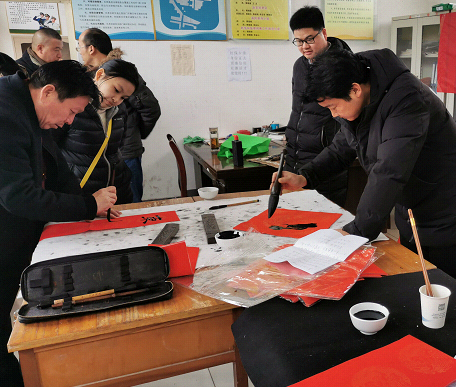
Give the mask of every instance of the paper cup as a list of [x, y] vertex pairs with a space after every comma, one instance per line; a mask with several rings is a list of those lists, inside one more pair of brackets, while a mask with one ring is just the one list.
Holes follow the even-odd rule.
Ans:
[[431, 286], [434, 297], [427, 296], [426, 285], [423, 285], [419, 290], [421, 303], [422, 321], [423, 325], [430, 328], [437, 329], [442, 328], [444, 325], [449, 299], [451, 292], [448, 288], [441, 285], [436, 285], [432, 284]]

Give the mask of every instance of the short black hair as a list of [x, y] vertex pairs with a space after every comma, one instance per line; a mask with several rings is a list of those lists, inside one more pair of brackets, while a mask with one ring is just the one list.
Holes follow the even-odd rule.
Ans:
[[353, 83], [366, 84], [369, 82], [369, 69], [367, 65], [358, 55], [354, 54], [347, 50], [329, 50], [316, 57], [313, 62], [308, 73], [306, 96], [310, 101], [322, 102], [325, 98], [337, 98], [349, 101]]
[[70, 98], [75, 98], [81, 96], [87, 96], [92, 99], [91, 104], [97, 109], [100, 103], [100, 93], [93, 80], [87, 72], [85, 67], [77, 61], [71, 60], [64, 60], [45, 63], [34, 72], [30, 78], [30, 84], [33, 89], [38, 89], [50, 84], [54, 85], [60, 101]]
[[112, 77], [120, 77], [125, 79], [134, 85], [135, 89], [139, 86], [139, 75], [136, 66], [132, 63], [125, 61], [121, 59], [112, 59], [103, 63], [100, 67], [100, 69], [104, 69], [106, 75]]
[[111, 40], [107, 33], [97, 28], [90, 28], [83, 32], [85, 32], [83, 39], [84, 44], [87, 46], [91, 45], [98, 49], [102, 54], [107, 55], [113, 49]]
[[56, 39], [61, 41], [62, 39], [61, 35], [55, 30], [51, 28], [42, 28], [35, 32], [34, 36], [35, 38], [35, 35], [41, 39], [41, 40], [46, 39]]
[[312, 28], [317, 31], [325, 28], [324, 19], [322, 13], [318, 7], [314, 6], [306, 6], [301, 8], [292, 15], [289, 22], [290, 28], [293, 31], [304, 28]]

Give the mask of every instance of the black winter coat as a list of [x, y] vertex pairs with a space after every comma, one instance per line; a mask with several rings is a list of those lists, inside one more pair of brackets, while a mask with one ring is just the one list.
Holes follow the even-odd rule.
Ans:
[[412, 208], [418, 229], [421, 245], [430, 247], [455, 245], [456, 238], [456, 124], [439, 98], [407, 69], [390, 49], [368, 51], [357, 54], [370, 69], [370, 104], [363, 108], [360, 117], [352, 122], [337, 118], [342, 125], [341, 132], [337, 134], [332, 144], [310, 163], [300, 169], [300, 173], [308, 179], [308, 188], [312, 188], [330, 172], [345, 169], [356, 157], [368, 175], [368, 181], [359, 203], [355, 219], [343, 228], [347, 232], [372, 239], [378, 236], [394, 205], [396, 212], [395, 221], [402, 237], [411, 240], [413, 235], [408, 219], [407, 209]]
[[144, 150], [141, 140], [147, 138], [152, 131], [161, 114], [159, 103], [150, 89], [146, 85], [145, 81], [140, 76], [140, 82], [138, 87], [134, 93], [127, 99], [124, 102], [127, 109], [127, 128], [121, 146], [121, 151], [123, 159], [130, 159], [138, 157], [142, 155]]
[[[12, 291], [11, 304], [17, 291], [21, 272], [28, 265], [46, 222], [75, 221], [94, 218], [98, 209], [94, 196], [83, 197], [76, 178], [69, 170], [65, 160], [53, 141], [49, 131], [40, 129], [33, 102], [27, 84], [19, 74], [0, 78], [0, 243], [1, 247], [0, 262], [0, 287], [3, 293]], [[45, 186], [43, 189], [43, 172], [46, 176]], [[47, 167], [43, 169], [43, 162]], [[0, 300], [4, 299], [2, 293]], [[0, 305], [1, 311], [4, 306]]]
[[[77, 178], [81, 181], [101, 147], [106, 136], [99, 116], [96, 110], [89, 103], [84, 112], [77, 114], [72, 124], [53, 130], [53, 135], [69, 166]], [[112, 130], [109, 141], [95, 168], [83, 188], [83, 192], [91, 194], [102, 188], [107, 187], [110, 183], [114, 167], [115, 169], [115, 179], [114, 184], [117, 190], [117, 204], [123, 204], [132, 202], [132, 193], [130, 185], [131, 179], [131, 172], [123, 160], [119, 149], [126, 127], [126, 115], [125, 108], [123, 104], [106, 111], [107, 123], [112, 116]]]
[[[327, 146], [331, 143], [335, 135], [340, 129], [340, 124], [332, 118], [331, 112], [326, 108], [321, 107], [318, 103], [305, 101], [305, 94], [308, 72], [311, 65], [306, 57], [302, 56], [295, 62], [293, 69], [292, 91], [293, 95], [292, 102], [292, 112], [285, 133], [287, 141], [287, 152], [285, 170], [295, 173], [304, 165], [312, 160]], [[343, 171], [316, 187], [317, 191], [340, 206], [344, 206], [347, 192], [347, 171]], [[329, 37], [327, 41], [331, 43], [330, 50], [339, 49], [345, 49], [351, 51], [348, 45], [340, 39]]]
[[29, 79], [33, 72], [37, 70], [40, 66], [32, 62], [32, 61], [28, 52], [26, 51], [25, 51], [22, 56], [22, 57], [16, 60], [16, 64], [17, 63], [25, 68], [28, 74], [28, 78], [29, 76]]

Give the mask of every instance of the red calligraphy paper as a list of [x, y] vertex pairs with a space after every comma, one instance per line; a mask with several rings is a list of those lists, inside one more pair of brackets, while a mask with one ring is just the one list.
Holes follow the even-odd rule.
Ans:
[[[233, 228], [238, 230], [247, 231], [251, 229], [261, 233], [284, 237], [300, 238], [320, 229], [327, 229], [343, 214], [294, 210], [282, 209], [277, 209], [272, 217], [268, 219], [268, 212], [267, 210], [245, 222], [241, 223]], [[313, 227], [309, 227], [304, 229], [293, 229], [285, 228], [290, 226], [303, 227], [314, 224], [317, 226]]]
[[179, 221], [179, 219], [175, 211], [170, 211], [166, 212], [160, 212], [130, 216], [120, 217], [111, 222], [106, 219], [95, 220], [89, 222], [85, 221], [81, 222], [67, 223], [54, 224], [46, 226], [41, 236], [40, 240], [47, 239], [45, 238], [73, 235], [90, 231], [97, 231], [113, 229], [133, 228], [138, 227], [147, 226], [155, 224]]
[[347, 292], [356, 282], [368, 264], [370, 265], [376, 248], [368, 248], [366, 249], [359, 249], [350, 255], [346, 260], [335, 265], [334, 269], [316, 278], [286, 292], [286, 294], [308, 297], [331, 299], [337, 300], [342, 298]]
[[419, 387], [446, 387], [456, 379], [456, 359], [409, 335], [386, 346], [345, 362], [290, 386], [291, 387], [317, 387], [328, 386], [361, 387], [365, 386], [374, 387], [404, 387], [408, 386]]
[[456, 52], [455, 48], [454, 37], [456, 34], [456, 13], [440, 14], [440, 33], [437, 68], [437, 91], [447, 93], [456, 93]]
[[170, 264], [170, 271], [169, 278], [184, 276], [194, 274], [198, 256], [199, 254], [199, 247], [187, 247], [185, 241], [178, 242], [166, 245], [157, 245], [166, 251]]
[[[322, 298], [315, 297], [311, 297], [300, 294], [299, 296], [295, 294], [284, 293], [284, 294], [279, 295], [283, 298], [294, 303], [301, 301], [305, 306], [309, 307], [317, 302]], [[375, 264], [372, 264], [364, 270], [358, 280], [362, 280], [365, 278], [376, 278], [389, 275], [385, 271], [381, 269]], [[295, 291], [291, 290], [290, 292]]]

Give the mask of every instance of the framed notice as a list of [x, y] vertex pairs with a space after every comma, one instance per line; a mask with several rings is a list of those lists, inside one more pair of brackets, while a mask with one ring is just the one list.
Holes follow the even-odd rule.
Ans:
[[34, 33], [41, 28], [51, 28], [60, 33], [60, 20], [57, 3], [24, 2], [6, 2], [7, 14], [10, 33]]
[[153, 0], [153, 7], [155, 19], [156, 35], [157, 40], [226, 40], [226, 25], [225, 4], [224, 0]]
[[76, 38], [85, 30], [89, 28], [98, 28], [107, 33], [112, 40], [155, 40], [154, 27], [151, 0], [137, 0], [133, 1], [117, 0], [102, 1], [86, 0], [72, 0]]
[[325, 25], [328, 35], [345, 40], [374, 40], [374, 0], [325, 0]]
[[233, 39], [268, 39], [289, 40], [288, 21], [288, 0], [231, 0], [231, 23]]

